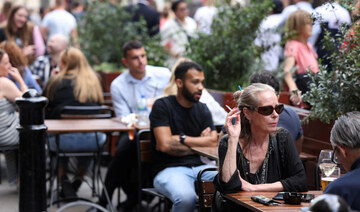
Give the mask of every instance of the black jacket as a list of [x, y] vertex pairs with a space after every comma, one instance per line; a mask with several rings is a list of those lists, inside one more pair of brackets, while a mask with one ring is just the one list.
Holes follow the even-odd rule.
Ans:
[[133, 22], [137, 22], [139, 21], [141, 16], [143, 17], [146, 22], [149, 36], [152, 36], [158, 33], [159, 33], [159, 29], [160, 15], [157, 11], [144, 4], [140, 3], [139, 3], [135, 5], [130, 5], [127, 9], [130, 13], [134, 12], [132, 19]]

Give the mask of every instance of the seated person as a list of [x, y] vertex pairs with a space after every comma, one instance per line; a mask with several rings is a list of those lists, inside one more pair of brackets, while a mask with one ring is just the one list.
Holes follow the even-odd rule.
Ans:
[[[303, 134], [303, 132], [299, 117], [295, 111], [291, 108], [285, 105], [284, 110], [279, 116], [278, 127], [282, 127], [287, 130], [288, 130], [292, 137], [295, 142], [296, 140], [296, 146], [302, 146]], [[251, 84], [256, 83], [261, 83], [269, 85], [274, 88], [276, 93], [278, 94], [280, 85], [278, 81], [271, 73], [267, 72], [262, 72], [264, 73], [254, 73], [250, 78], [250, 82]]]
[[[227, 114], [223, 107], [220, 106], [218, 102], [214, 99], [210, 93], [204, 88], [201, 95], [200, 102], [206, 104], [211, 113], [214, 125], [223, 125], [225, 121], [226, 115]], [[172, 73], [169, 84], [167, 86], [164, 90], [163, 96], [174, 95], [176, 95], [177, 91], [177, 89], [175, 81], [175, 77], [174, 73], [176, 68], [181, 62], [185, 62], [186, 61], [190, 62], [192, 60], [185, 58], [181, 58], [177, 60], [172, 69]]]
[[[64, 106], [92, 106], [101, 105], [103, 102], [103, 97], [102, 90], [99, 79], [88, 63], [84, 55], [79, 49], [73, 48], [69, 48], [62, 53], [60, 59], [60, 72], [56, 75], [50, 78], [44, 89], [44, 94], [49, 100], [45, 113], [47, 119], [59, 119], [62, 110]], [[62, 152], [97, 151], [98, 147], [102, 147], [105, 142], [106, 138], [105, 134], [101, 133], [97, 133], [98, 139], [96, 138], [95, 133], [71, 133], [60, 135], [59, 147], [56, 145], [54, 137], [50, 137], [49, 142], [50, 146], [50, 150], [54, 151], [58, 148]], [[91, 160], [89, 157], [78, 157], [78, 162], [79, 172], [71, 184], [76, 192], [81, 184], [83, 178], [86, 173]], [[60, 183], [69, 183], [69, 180], [66, 174], [67, 160], [62, 158], [59, 165], [59, 176], [62, 182]]]
[[[0, 48], [2, 49], [8, 54], [11, 65], [19, 70], [24, 81], [28, 88], [32, 88], [36, 90], [40, 93], [43, 91], [32, 75], [31, 71], [27, 65], [28, 63], [27, 58], [23, 53], [21, 49], [15, 42], [9, 41], [4, 41], [0, 43]], [[16, 81], [15, 83], [20, 90], [20, 85]], [[12, 79], [11, 77], [10, 75], [10, 79]]]
[[[213, 124], [211, 114], [206, 105], [199, 102], [203, 90], [204, 74], [200, 65], [194, 62], [184, 62], [179, 64], [175, 70], [175, 80], [178, 90], [176, 96], [172, 95], [158, 99], [154, 104], [150, 116], [151, 142], [155, 148], [153, 156], [153, 167], [156, 174], [153, 183], [155, 188], [161, 193], [170, 199], [173, 203], [172, 211], [194, 211], [197, 198], [194, 183], [197, 177], [198, 172], [205, 168], [214, 167], [210, 165], [204, 165], [200, 159], [200, 156], [191, 151], [191, 147], [217, 146], [217, 133]], [[212, 180], [217, 172], [207, 172], [203, 176], [203, 180]]]
[[[293, 140], [288, 131], [281, 128], [277, 128], [277, 123], [284, 106], [278, 103], [277, 97], [273, 88], [267, 85], [258, 83], [254, 83], [242, 91], [237, 91], [234, 95], [239, 108], [233, 108], [228, 114], [226, 119], [225, 126], [228, 135], [223, 137], [220, 141], [219, 146], [219, 172], [214, 181], [215, 189], [224, 194], [243, 190], [244, 191], [307, 191], [307, 183], [304, 168], [298, 154]], [[221, 197], [221, 195], [216, 195], [214, 203]], [[233, 119], [235, 119], [235, 124], [231, 124]]]
[[[149, 100], [157, 98], [162, 94], [163, 90], [169, 81], [170, 76], [170, 72], [168, 68], [149, 65], [147, 63], [146, 47], [139, 41], [133, 40], [125, 43], [122, 48], [123, 54], [122, 62], [128, 69], [111, 82], [111, 94], [115, 113], [117, 117], [125, 117], [132, 113], [138, 113], [138, 101], [143, 95]], [[137, 191], [138, 185], [135, 168], [137, 163], [136, 158], [136, 143], [129, 139], [129, 134], [123, 131], [118, 137], [115, 155], [111, 158], [104, 182], [105, 186], [99, 199], [98, 204], [104, 207], [108, 205], [108, 200], [107, 195], [111, 199], [116, 188], [121, 187], [126, 195], [126, 200], [119, 204], [117, 207], [125, 211], [131, 211], [136, 206], [138, 199]], [[95, 207], [92, 211], [96, 211]]]
[[[7, 53], [0, 49], [0, 147], [7, 147], [14, 146], [18, 145], [19, 141], [19, 134], [16, 128], [18, 126], [19, 120], [15, 105], [15, 98], [21, 97], [23, 93], [28, 89], [19, 72], [16, 68], [12, 67], [9, 61], [9, 57]], [[8, 180], [10, 185], [15, 185], [18, 183], [17, 166], [17, 157], [16, 150], [10, 150], [4, 151], [6, 162], [7, 168], [7, 172]], [[9, 74], [20, 86], [20, 91], [16, 86], [14, 82], [8, 79]]]
[[352, 111], [354, 112], [349, 112], [341, 116], [336, 120], [334, 125], [331, 131], [330, 141], [334, 149], [333, 155], [336, 155], [338, 159], [341, 163], [344, 168], [349, 172], [343, 176], [332, 182], [327, 186], [324, 192], [326, 194], [335, 194], [340, 196], [345, 199], [349, 206], [354, 210], [360, 210], [360, 141], [360, 111]]

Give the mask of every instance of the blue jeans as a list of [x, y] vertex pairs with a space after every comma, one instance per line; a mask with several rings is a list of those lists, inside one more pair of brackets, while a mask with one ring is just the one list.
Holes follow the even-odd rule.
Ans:
[[[215, 167], [210, 165], [200, 165], [202, 166], [190, 167], [186, 167], [182, 166], [176, 167], [170, 167], [165, 169], [161, 171], [155, 176], [153, 184], [156, 189], [161, 193], [171, 200], [173, 203], [172, 211], [175, 212], [194, 211], [196, 204], [197, 199], [197, 195], [195, 191], [195, 186], [194, 184], [197, 178], [198, 173], [203, 169], [211, 167]], [[211, 171], [203, 173], [202, 180], [212, 181], [217, 173], [217, 171]]]
[[[77, 133], [59, 134], [59, 151], [67, 153], [76, 152], [95, 152], [102, 148], [106, 141], [106, 134], [98, 132], [99, 133]], [[78, 166], [85, 169], [88, 167], [91, 161], [91, 157], [77, 157], [78, 161]], [[57, 151], [56, 137], [50, 134], [49, 139], [49, 147], [51, 151]], [[67, 158], [61, 158], [59, 162], [61, 166], [66, 166], [67, 162]], [[97, 140], [96, 138], [95, 134], [97, 136]]]

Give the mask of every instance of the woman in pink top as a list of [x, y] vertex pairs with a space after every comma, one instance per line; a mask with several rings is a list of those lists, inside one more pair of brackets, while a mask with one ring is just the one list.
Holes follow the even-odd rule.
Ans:
[[23, 6], [19, 5], [12, 8], [8, 16], [7, 22], [4, 28], [0, 28], [0, 42], [4, 40], [14, 41], [22, 50], [27, 57], [30, 66], [32, 64], [36, 57], [43, 55], [45, 51], [45, 44], [40, 32], [39, 28], [30, 21], [28, 19], [28, 13], [27, 9]]
[[[285, 59], [284, 69], [285, 75], [284, 79], [291, 92], [290, 100], [295, 104], [299, 104], [301, 100], [301, 94], [306, 93], [309, 89], [310, 79], [305, 71], [308, 70], [315, 73], [319, 72], [318, 62], [317, 59], [317, 55], [312, 46], [307, 40], [312, 34], [312, 21], [311, 16], [309, 13], [302, 10], [297, 10], [291, 14], [287, 20], [286, 26], [287, 30], [287, 40], [284, 53]], [[295, 73], [296, 80], [294, 81], [291, 71], [294, 68], [296, 68]]]

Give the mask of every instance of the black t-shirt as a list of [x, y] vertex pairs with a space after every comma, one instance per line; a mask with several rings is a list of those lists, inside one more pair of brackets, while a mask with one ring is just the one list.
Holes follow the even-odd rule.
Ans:
[[215, 130], [212, 119], [211, 113], [205, 104], [198, 102], [193, 104], [192, 108], [184, 108], [178, 103], [175, 96], [169, 96], [157, 100], [154, 104], [150, 116], [151, 140], [154, 149], [153, 160], [153, 164], [154, 172], [156, 173], [167, 167], [182, 166], [197, 166], [203, 164], [200, 159], [199, 155], [196, 154], [179, 157], [171, 155], [155, 150], [156, 142], [153, 132], [154, 128], [162, 126], [169, 126], [171, 130], [172, 135], [179, 135], [181, 132], [188, 136], [199, 137], [205, 128], [209, 127], [213, 130]]

